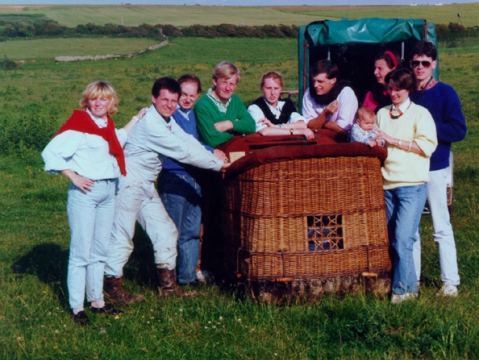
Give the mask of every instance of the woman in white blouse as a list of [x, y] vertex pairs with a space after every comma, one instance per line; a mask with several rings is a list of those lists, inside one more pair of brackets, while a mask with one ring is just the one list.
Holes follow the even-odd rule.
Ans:
[[291, 99], [280, 99], [281, 92], [284, 85], [282, 75], [276, 71], [268, 71], [262, 76], [260, 87], [264, 95], [257, 99], [248, 107], [248, 111], [252, 116], [256, 123], [256, 131], [263, 135], [303, 135], [309, 140], [314, 139], [314, 134], [307, 126], [305, 118], [297, 112], [295, 107]]
[[52, 173], [61, 173], [71, 181], [68, 191], [67, 210], [71, 235], [67, 282], [69, 293], [69, 302], [72, 309], [74, 322], [83, 325], [89, 325], [90, 321], [84, 310], [85, 291], [88, 300], [91, 304], [91, 312], [116, 315], [122, 312], [103, 301], [103, 274], [114, 215], [114, 199], [117, 188], [117, 181], [120, 174], [126, 175], [124, 155], [122, 147], [126, 141], [128, 133], [144, 114], [144, 108], [121, 130], [116, 130], [110, 115], [117, 113], [118, 97], [112, 86], [108, 82], [98, 81], [88, 85], [83, 93], [80, 105], [83, 110], [75, 110], [70, 118], [62, 127], [42, 152], [42, 156], [45, 163], [45, 171]]

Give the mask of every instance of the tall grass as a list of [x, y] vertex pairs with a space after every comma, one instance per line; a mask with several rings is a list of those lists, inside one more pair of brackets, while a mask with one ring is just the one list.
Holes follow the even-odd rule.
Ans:
[[[56, 359], [251, 359], [306, 359], [329, 358], [354, 359], [474, 359], [479, 357], [479, 257], [477, 243], [479, 180], [477, 122], [479, 96], [477, 89], [478, 68], [474, 60], [479, 51], [476, 44], [465, 42], [461, 49], [445, 48], [441, 54], [441, 79], [455, 86], [462, 100], [470, 132], [466, 140], [454, 145], [455, 163], [454, 209], [452, 215], [458, 250], [459, 266], [462, 283], [459, 298], [443, 299], [436, 296], [440, 281], [437, 249], [432, 239], [430, 218], [423, 217], [423, 284], [419, 300], [393, 306], [387, 300], [361, 294], [341, 297], [326, 297], [315, 303], [299, 303], [281, 306], [258, 304], [243, 294], [242, 289], [213, 286], [200, 289], [200, 297], [193, 299], [156, 299], [151, 244], [140, 230], [135, 238], [135, 250], [125, 270], [125, 282], [128, 290], [146, 295], [148, 302], [128, 307], [120, 318], [92, 316], [93, 325], [84, 329], [74, 325], [70, 317], [65, 280], [68, 255], [69, 235], [65, 206], [67, 181], [62, 177], [43, 173], [40, 150], [77, 105], [83, 89], [88, 82], [98, 79], [110, 80], [121, 97], [120, 112], [115, 118], [118, 124], [124, 124], [140, 108], [149, 103], [149, 90], [155, 78], [166, 75], [176, 77], [186, 72], [198, 73], [205, 89], [210, 85], [213, 66], [222, 59], [234, 61], [240, 66], [243, 75], [237, 92], [247, 103], [259, 95], [258, 82], [261, 74], [270, 69], [280, 70], [285, 76], [288, 89], [297, 87], [296, 42], [291, 40], [231, 39], [175, 39], [168, 47], [132, 59], [60, 64], [45, 60], [29, 63], [16, 70], [0, 72], [0, 217], [0, 358], [11, 359], [51, 358]], [[11, 145], [2, 145], [7, 130], [22, 135]]]

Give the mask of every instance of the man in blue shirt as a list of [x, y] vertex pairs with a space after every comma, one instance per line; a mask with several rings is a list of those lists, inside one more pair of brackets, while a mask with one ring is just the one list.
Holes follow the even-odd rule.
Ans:
[[[200, 244], [201, 216], [201, 188], [197, 181], [199, 169], [193, 166], [182, 164], [175, 160], [169, 159], [163, 164], [163, 169], [158, 178], [158, 192], [169, 215], [175, 224], [179, 233], [177, 245], [178, 253], [176, 270], [178, 282], [182, 285], [190, 285], [194, 286], [198, 284], [196, 269], [199, 256]], [[182, 91], [176, 111], [173, 116], [178, 125], [187, 133], [198, 139], [195, 114], [192, 108], [201, 90], [200, 80], [194, 75], [188, 74], [177, 79]], [[211, 146], [204, 147], [221, 160], [228, 162], [226, 155], [220, 150], [214, 150]]]
[[[434, 79], [432, 73], [437, 65], [437, 51], [435, 45], [426, 41], [419, 41], [413, 47], [410, 65], [416, 77], [418, 90], [410, 96], [412, 101], [428, 109], [435, 122], [438, 141], [438, 145], [430, 160], [430, 167], [427, 199], [432, 218], [434, 230], [433, 237], [439, 248], [439, 258], [443, 285], [438, 295], [445, 296], [457, 296], [458, 292], [457, 287], [460, 283], [458, 271], [456, 249], [447, 203], [447, 169], [449, 162], [451, 143], [463, 140], [468, 132], [459, 97], [454, 89], [450, 86]], [[421, 266], [420, 258], [421, 254], [419, 231], [413, 251], [417, 276], [419, 281]]]

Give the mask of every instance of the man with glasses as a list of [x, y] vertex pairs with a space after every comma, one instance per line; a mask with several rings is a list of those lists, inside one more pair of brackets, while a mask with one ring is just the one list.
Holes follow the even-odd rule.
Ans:
[[[434, 241], [439, 245], [439, 258], [443, 285], [438, 295], [447, 296], [457, 296], [458, 292], [457, 287], [460, 283], [458, 271], [456, 249], [447, 203], [447, 174], [446, 169], [449, 165], [451, 143], [465, 139], [467, 129], [459, 98], [456, 92], [452, 87], [433, 78], [433, 71], [437, 65], [437, 50], [433, 43], [422, 41], [418, 41], [413, 48], [410, 65], [416, 77], [418, 90], [411, 95], [411, 100], [416, 103], [427, 108], [435, 120], [438, 141], [438, 145], [430, 160], [430, 167], [427, 199], [432, 218], [434, 230]], [[418, 231], [413, 253], [417, 276], [419, 281], [421, 266], [420, 236]]]

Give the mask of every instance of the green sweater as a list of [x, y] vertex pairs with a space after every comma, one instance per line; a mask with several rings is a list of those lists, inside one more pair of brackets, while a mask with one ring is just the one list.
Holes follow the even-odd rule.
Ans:
[[[215, 148], [229, 140], [236, 134], [250, 134], [256, 132], [256, 123], [246, 109], [242, 101], [237, 95], [233, 94], [227, 107], [226, 113], [220, 111], [217, 105], [206, 94], [197, 101], [194, 108], [197, 121], [197, 128], [201, 138], [205, 144]], [[215, 123], [226, 120], [231, 120], [233, 124], [234, 129], [228, 132], [219, 132], [214, 127]]]

